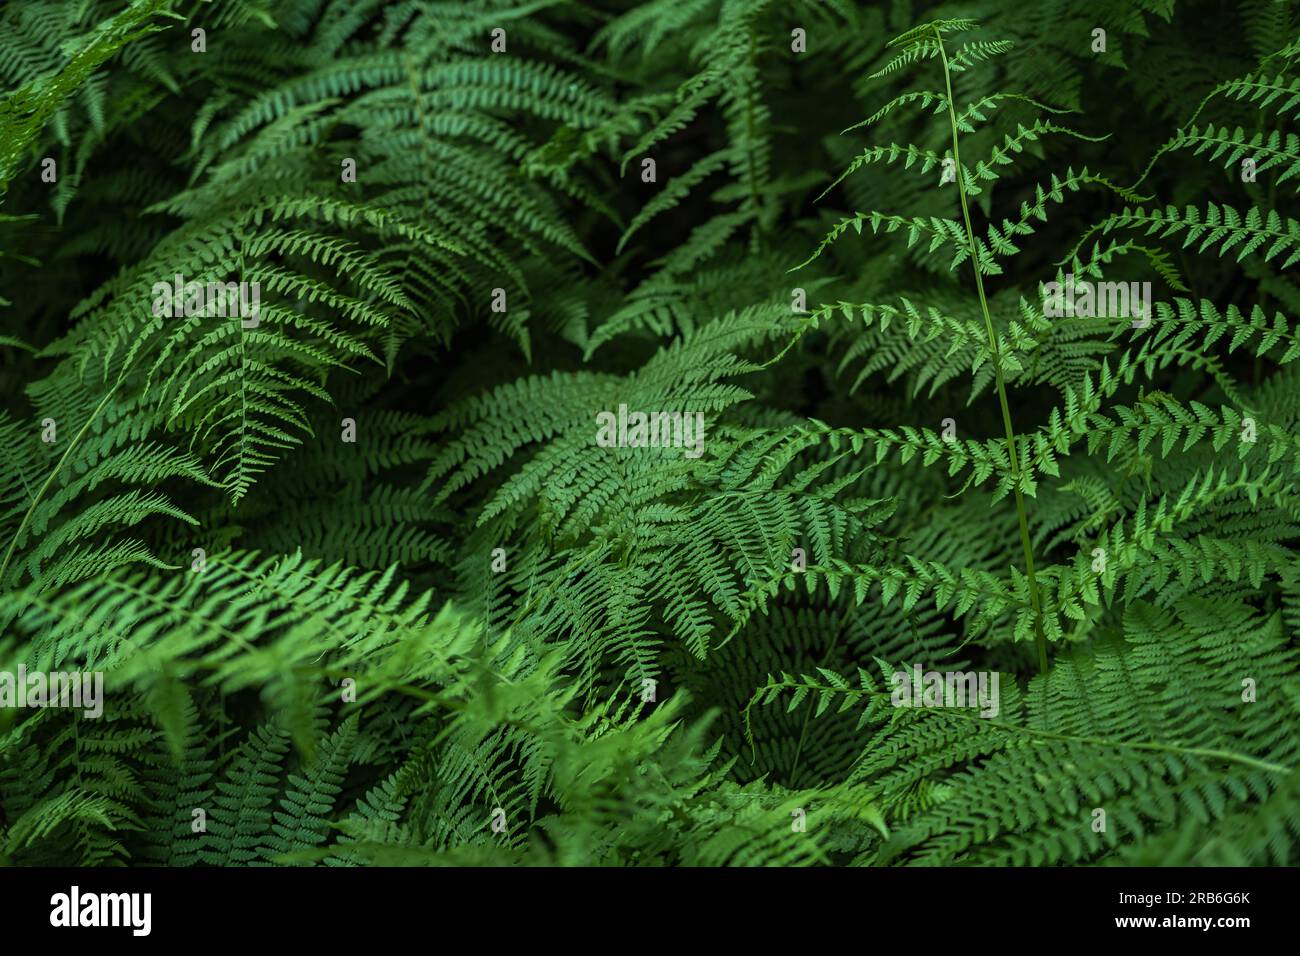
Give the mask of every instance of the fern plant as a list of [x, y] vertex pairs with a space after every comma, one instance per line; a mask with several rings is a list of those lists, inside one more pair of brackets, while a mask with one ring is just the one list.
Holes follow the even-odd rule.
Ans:
[[[1300, 625], [1298, 375], [1297, 16], [1292, 2], [1237, 0], [1225, 32], [1207, 2], [904, 2], [369, 0], [26, 0], [0, 9], [0, 860], [13, 865], [315, 866], [1294, 865], [1300, 857]], [[256, 285], [260, 312], [154, 306], [172, 282]], [[18, 673], [102, 677], [102, 699], [38, 707], [7, 690]], [[678, 422], [675, 440], [601, 439], [601, 421], [632, 411]], [[949, 677], [932, 694], [908, 675]]]

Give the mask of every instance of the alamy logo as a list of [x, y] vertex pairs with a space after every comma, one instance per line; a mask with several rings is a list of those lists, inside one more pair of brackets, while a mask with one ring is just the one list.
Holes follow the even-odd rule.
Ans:
[[183, 274], [175, 274], [174, 283], [158, 282], [152, 286], [153, 315], [171, 318], [182, 316], [194, 316], [241, 317], [243, 328], [256, 328], [260, 322], [260, 282], [227, 282], [211, 281], [205, 284], [197, 281], [185, 282]]
[[1151, 282], [1104, 282], [1096, 283], [1086, 280], [1076, 280], [1072, 273], [1067, 273], [1064, 284], [1054, 281], [1046, 283], [1044, 289], [1044, 315], [1048, 318], [1071, 317], [1113, 317], [1134, 319], [1133, 327], [1147, 327], [1151, 316]]
[[0, 670], [0, 707], [69, 707], [83, 709], [84, 717], [99, 718], [103, 711], [103, 672], [80, 673], [28, 671], [20, 664], [16, 674]]
[[910, 674], [906, 671], [895, 672], [890, 678], [894, 688], [891, 699], [895, 707], [979, 707], [981, 718], [996, 718], [999, 708], [999, 672], [922, 672], [921, 665], [913, 665]]
[[151, 929], [151, 893], [81, 893], [78, 886], [73, 885], [69, 893], [56, 893], [51, 898], [50, 925], [56, 927], [131, 927], [134, 936], [149, 936]]
[[703, 412], [629, 412], [627, 404], [620, 404], [617, 415], [609, 411], [599, 412], [596, 416], [597, 429], [596, 444], [601, 447], [668, 447], [685, 449], [685, 457], [694, 459], [702, 456], [705, 429]]

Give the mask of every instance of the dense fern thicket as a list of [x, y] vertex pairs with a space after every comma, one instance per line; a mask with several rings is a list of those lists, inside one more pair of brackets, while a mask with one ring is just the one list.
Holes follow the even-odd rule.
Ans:
[[[10, 0], [0, 13], [0, 858], [10, 865], [1278, 865], [1300, 860], [1300, 196], [1300, 11], [1293, 2], [1158, 0], [888, 0], [444, 0]], [[102, 713], [20, 698], [18, 674], [102, 674]], [[931, 694], [928, 673], [966, 675], [992, 698]], [[219, 282], [260, 298], [192, 295]], [[668, 415], [652, 437], [637, 429], [637, 413]]]

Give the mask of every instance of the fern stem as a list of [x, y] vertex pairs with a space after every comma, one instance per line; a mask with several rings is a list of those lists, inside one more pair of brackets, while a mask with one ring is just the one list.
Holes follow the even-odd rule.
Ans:
[[76, 446], [113, 396], [125, 375], [125, 371], [111, 390], [106, 394], [75, 436], [53, 469], [50, 471], [24, 515], [16, 532], [10, 543], [3, 562], [0, 566], [0, 587], [3, 587], [6, 573], [14, 554], [17, 543], [26, 527], [40, 500], [45, 494], [54, 478], [62, 469], [72, 451]]
[[954, 171], [979, 301], [990, 343], [997, 391], [1005, 430], [1012, 482], [1032, 608], [1035, 637], [1040, 672], [1046, 675], [1048, 666], [1040, 600], [1029, 533], [1027, 515], [1021, 490], [1016, 440], [1003, 375], [1000, 352], [987, 302], [973, 229], [970, 217], [959, 150], [958, 129], [950, 71], [941, 33], [937, 27], [933, 27], [944, 73], [952, 140]]
[[[816, 704], [815, 700], [810, 700], [806, 710], [788, 779], [790, 788], [797, 788], [797, 771], [810, 726], [811, 720], [815, 714]], [[831, 655], [837, 645], [840, 634], [837, 631], [818, 664], [819, 668], [829, 663]]]
[[[1296, 771], [1292, 767], [1228, 750], [1188, 746], [1150, 741], [1131, 741], [1114, 738], [1067, 734], [999, 720], [992, 720], [964, 712], [958, 708], [921, 711], [920, 720], [950, 719], [973, 722], [995, 732], [1021, 735], [1102, 748], [1125, 749], [1191, 756], [1233, 763], [1271, 773], [1290, 774]], [[805, 689], [810, 691], [838, 693], [861, 698], [890, 699], [891, 691], [864, 686], [860, 688], [844, 687], [792, 679], [773, 682], [757, 690], [746, 705], [743, 714], [747, 741], [755, 747], [750, 713], [755, 703], [762, 703], [763, 693], [783, 689]], [[859, 756], [854, 764], [854, 770], [868, 756], [869, 752]]]
[[[745, 110], [748, 142], [745, 150], [747, 163], [747, 176], [751, 200], [754, 209], [755, 223], [755, 237], [761, 246], [763, 230], [760, 209], [755, 166], [753, 155], [753, 144], [755, 136], [754, 105], [754, 91], [751, 85], [747, 90]], [[754, 30], [752, 22], [749, 29], [748, 58], [750, 74], [746, 79], [757, 85], [758, 77], [756, 62], [757, 50]]]

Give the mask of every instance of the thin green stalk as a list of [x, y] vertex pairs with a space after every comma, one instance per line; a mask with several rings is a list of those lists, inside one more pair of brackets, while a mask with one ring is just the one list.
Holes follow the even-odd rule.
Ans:
[[0, 586], [2, 586], [8, 568], [15, 552], [16, 545], [39, 502], [44, 496], [54, 478], [62, 469], [69, 456], [115, 393], [123, 378], [119, 378], [118, 383], [106, 394], [80, 429], [54, 467], [49, 473], [24, 515], [10, 543], [3, 561], [0, 565]]
[[944, 72], [952, 139], [952, 146], [955, 176], [978, 296], [990, 343], [997, 390], [1004, 424], [1015, 500], [1028, 580], [1040, 672], [1046, 675], [1048, 667], [1045, 636], [1043, 630], [1041, 606], [1029, 533], [1027, 515], [1020, 486], [1017, 447], [1004, 381], [999, 348], [985, 295], [975, 239], [970, 217], [959, 152], [958, 129], [948, 60], [940, 31], [935, 26], [934, 31]]
[[[763, 231], [752, 146], [755, 138], [754, 103], [754, 91], [752, 86], [746, 90], [746, 102], [745, 106], [748, 143], [750, 147], [745, 150], [747, 162], [747, 176], [750, 194], [755, 216], [755, 232], [760, 242]], [[750, 26], [748, 51], [749, 75], [747, 79], [752, 83], [757, 83], [756, 48], [756, 38], [752, 22]]]
[[[1194, 756], [1234, 763], [1271, 773], [1290, 774], [1295, 771], [1293, 767], [1226, 750], [1146, 741], [1131, 741], [1112, 738], [1066, 734], [1000, 720], [992, 720], [966, 712], [958, 708], [927, 712], [927, 719], [945, 719], [970, 721], [993, 731], [1107, 748], [1126, 749]], [[758, 689], [746, 705], [743, 715], [747, 739], [752, 742], [751, 709], [764, 692], [774, 688], [803, 688], [815, 691], [826, 691], [862, 698], [871, 697], [889, 699], [892, 693], [888, 690], [878, 691], [870, 687], [854, 688], [838, 687], [792, 679], [787, 679]], [[871, 754], [869, 750], [855, 761], [855, 767]]]

